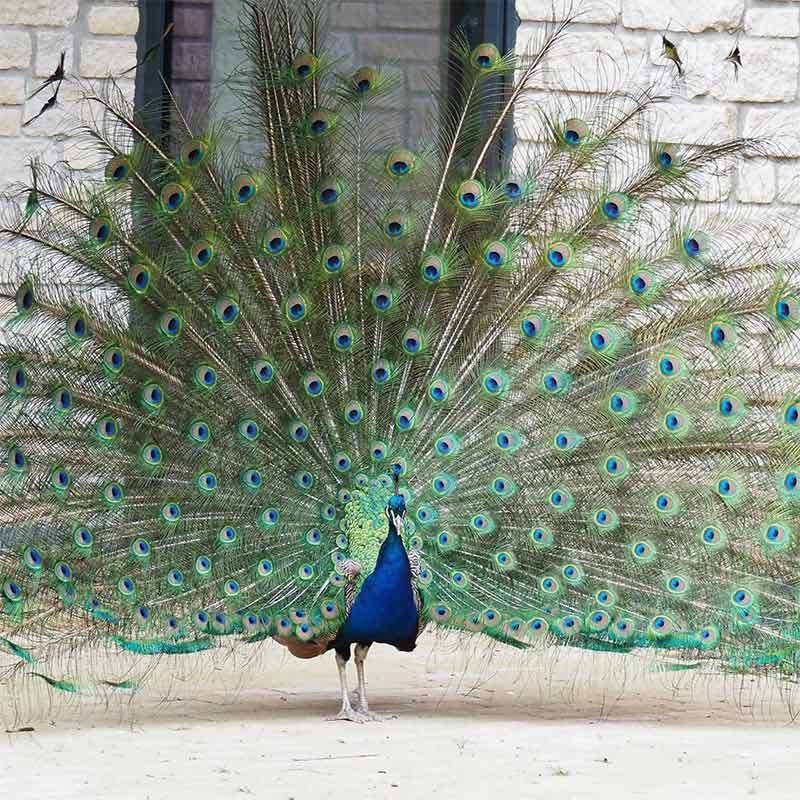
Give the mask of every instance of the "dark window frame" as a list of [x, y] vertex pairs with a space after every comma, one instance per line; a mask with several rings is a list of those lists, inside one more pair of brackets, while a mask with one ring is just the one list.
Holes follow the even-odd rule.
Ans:
[[476, 44], [487, 42], [494, 43], [503, 54], [514, 49], [519, 19], [516, 13], [514, 0], [451, 0], [450, 31], [460, 28], [465, 31], [471, 43]]
[[[197, 120], [207, 116], [210, 93], [212, 29], [214, 0], [139, 0], [140, 26], [137, 35], [137, 48], [140, 59], [149, 46], [156, 42], [171, 22], [175, 27], [155, 56], [136, 70], [136, 109], [146, 110], [149, 127], [158, 131], [162, 137], [168, 137], [171, 121], [167, 93], [160, 76], [179, 102], [187, 102], [192, 108], [192, 116]], [[518, 20], [514, 0], [450, 0], [450, 33], [459, 28], [465, 31], [471, 43], [494, 42], [503, 53], [514, 50]], [[488, 166], [495, 169], [505, 162], [512, 149], [513, 127], [508, 124], [490, 158]]]
[[171, 33], [151, 59], [143, 63], [137, 72], [135, 105], [137, 109], [144, 111], [150, 127], [159, 131], [164, 138], [169, 134], [171, 116], [167, 87], [182, 109], [190, 109], [190, 115], [198, 124], [204, 124], [208, 114], [210, 91], [213, 0], [139, 0], [140, 25], [137, 35], [137, 49], [140, 62], [147, 49], [160, 39], [168, 25], [174, 25]]
[[[516, 44], [516, 33], [520, 23], [514, 0], [451, 0], [450, 27], [451, 33], [457, 30], [464, 31], [471, 45], [476, 45], [486, 42], [495, 44], [502, 54], [513, 52]], [[486, 167], [490, 172], [498, 172], [508, 164], [513, 148], [513, 121], [507, 120], [503, 127], [502, 132], [487, 158]], [[513, 79], [509, 76], [500, 79], [505, 92], [510, 91]]]
[[[166, 94], [160, 76], [170, 85], [171, 79], [171, 71], [169, 67], [171, 59], [171, 46], [170, 37], [166, 37], [165, 46], [157, 51], [153, 58], [141, 64], [136, 73], [135, 108], [144, 115], [149, 127], [163, 135], [168, 132], [168, 119], [164, 113]], [[171, 20], [171, 3], [167, 0], [138, 0], [140, 23], [136, 38], [137, 44], [137, 56], [140, 62], [145, 52], [151, 44], [159, 39]]]

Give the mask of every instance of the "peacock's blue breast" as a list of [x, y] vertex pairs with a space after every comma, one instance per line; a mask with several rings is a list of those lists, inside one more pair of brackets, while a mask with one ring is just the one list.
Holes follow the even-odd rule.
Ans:
[[418, 625], [418, 613], [415, 602], [408, 558], [401, 539], [393, 531], [383, 543], [375, 569], [365, 580], [345, 623], [343, 637], [347, 642], [356, 643], [381, 642], [408, 649], [413, 645]]

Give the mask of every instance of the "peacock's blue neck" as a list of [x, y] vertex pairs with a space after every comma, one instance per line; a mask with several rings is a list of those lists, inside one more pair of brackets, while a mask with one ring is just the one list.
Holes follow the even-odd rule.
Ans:
[[401, 537], [393, 523], [390, 520], [388, 533], [381, 546], [376, 563], [375, 571], [407, 567], [410, 575], [410, 568], [407, 553]]

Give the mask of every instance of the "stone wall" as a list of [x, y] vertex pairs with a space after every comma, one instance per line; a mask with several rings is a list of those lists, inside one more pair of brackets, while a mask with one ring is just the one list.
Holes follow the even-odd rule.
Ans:
[[[798, 98], [800, 3], [787, 0], [579, 0], [571, 4], [572, 10], [580, 12], [579, 21], [561, 49], [561, 58], [538, 83], [531, 99], [549, 100], [543, 92], [555, 92], [577, 108], [590, 104], [596, 93], [628, 79], [640, 83], [657, 81], [666, 103], [658, 109], [657, 126], [661, 139], [692, 144], [738, 136], [766, 136], [771, 142], [776, 155], [744, 161], [735, 174], [720, 176], [704, 190], [702, 200], [745, 206], [754, 213], [767, 213], [767, 207], [789, 211], [800, 202], [800, 102]], [[515, 0], [520, 21], [517, 37], [517, 50], [523, 53], [553, 15], [561, 16], [571, 5], [563, 0]], [[663, 31], [678, 48], [686, 73], [678, 80], [674, 66], [662, 56], [661, 38]], [[723, 60], [738, 40], [743, 66], [736, 81], [732, 65]], [[524, 145], [526, 135], [524, 114], [518, 120], [517, 131]]]
[[[66, 51], [65, 68], [68, 74], [83, 79], [104, 78], [110, 73], [117, 74], [136, 63], [136, 33], [140, 22], [136, 0], [115, 2], [86, 0], [0, 0], [0, 192], [14, 181], [28, 179], [27, 158], [38, 155], [49, 161], [65, 158], [79, 169], [86, 164], [82, 148], [76, 146], [75, 127], [79, 124], [81, 111], [76, 102], [80, 92], [74, 82], [65, 81], [61, 88], [57, 106], [27, 127], [22, 124], [39, 111], [51, 94], [48, 88], [26, 103], [26, 98], [56, 67], [62, 50]], [[134, 97], [134, 76], [133, 72], [119, 82], [127, 96]]]
[[[800, 204], [800, 102], [798, 98], [800, 3], [784, 0], [578, 0], [572, 4], [582, 15], [561, 64], [555, 64], [536, 87], [543, 93], [562, 88], [578, 104], [609, 85], [625, 68], [635, 81], [660, 80], [671, 66], [661, 56], [661, 32], [668, 28], [686, 66], [686, 79], [675, 83], [660, 122], [662, 137], [691, 143], [734, 135], [767, 135], [783, 147], [779, 157], [749, 160], [736, 174], [717, 182], [703, 198], [763, 206], [777, 204], [787, 207]], [[135, 63], [138, 14], [135, 0], [0, 0], [0, 189], [26, 176], [26, 158], [38, 154], [49, 160], [66, 158], [80, 169], [83, 152], [74, 146], [77, 86], [63, 84], [58, 107], [24, 129], [21, 123], [37, 112], [49, 95], [46, 90], [26, 104], [25, 97], [55, 67], [61, 50], [67, 50], [66, 70], [84, 79], [101, 78]], [[447, 25], [446, 0], [329, 0], [333, 47], [353, 64], [392, 60], [404, 78], [400, 100], [406, 112], [398, 139], [413, 141], [428, 113], [426, 81], [440, 82], [438, 66]], [[214, 1], [213, 77], [219, 81], [236, 56], [231, 43], [238, 0]], [[522, 51], [565, 0], [516, 0], [519, 17], [518, 48]], [[744, 67], [737, 82], [724, 58], [738, 36]], [[133, 74], [120, 82], [125, 92], [133, 97]], [[518, 129], [525, 140], [523, 117]]]

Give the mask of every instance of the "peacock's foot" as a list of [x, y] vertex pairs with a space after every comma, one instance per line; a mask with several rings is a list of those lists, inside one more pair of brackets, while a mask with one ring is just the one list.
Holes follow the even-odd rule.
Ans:
[[[352, 713], [361, 717], [358, 721], [363, 722], [370, 721], [381, 722], [397, 718], [397, 714], [387, 714], [385, 715], [372, 712], [369, 708], [366, 697], [362, 698], [361, 692], [358, 688], [348, 694]], [[349, 719], [349, 716], [342, 716], [347, 710], [343, 709], [339, 716], [330, 719]]]
[[325, 718], [328, 721], [348, 721], [362, 724], [370, 720], [368, 716], [350, 706], [346, 706], [341, 709], [337, 715]]
[[351, 696], [351, 702], [355, 711], [363, 716], [366, 720], [380, 722], [398, 718], [396, 714], [380, 714], [370, 710], [366, 701], [361, 700], [360, 694], [357, 689]]
[[357, 713], [361, 714], [367, 721], [382, 722], [397, 718], [397, 714], [380, 714], [368, 710], [358, 709]]

